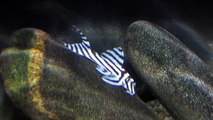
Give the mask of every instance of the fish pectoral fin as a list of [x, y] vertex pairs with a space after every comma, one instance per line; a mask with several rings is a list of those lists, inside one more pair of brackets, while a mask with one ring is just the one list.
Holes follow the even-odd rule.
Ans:
[[109, 76], [111, 73], [110, 72], [106, 70], [107, 69], [102, 66], [98, 65], [96, 68], [96, 70], [100, 73], [105, 76]]
[[103, 76], [102, 79], [103, 81], [111, 85], [116, 86], [121, 86], [122, 84], [116, 76]]

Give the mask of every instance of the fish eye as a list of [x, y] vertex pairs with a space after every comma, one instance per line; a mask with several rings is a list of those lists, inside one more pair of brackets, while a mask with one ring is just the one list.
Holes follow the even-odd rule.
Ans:
[[133, 78], [129, 78], [130, 81], [134, 81], [134, 79]]
[[125, 79], [127, 83], [130, 79], [128, 78], [127, 78]]

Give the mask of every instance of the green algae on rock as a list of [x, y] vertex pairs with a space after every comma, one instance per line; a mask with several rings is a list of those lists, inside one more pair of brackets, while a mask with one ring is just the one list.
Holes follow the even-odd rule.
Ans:
[[137, 21], [129, 26], [127, 33], [127, 37], [125, 41], [125, 45], [124, 49], [130, 62], [140, 77], [146, 78], [144, 82], [148, 84], [148, 85], [164, 105], [176, 119], [187, 120], [208, 120], [213, 119], [213, 76], [209, 71], [207, 65], [176, 38], [162, 28], [158, 26], [148, 22], [144, 21]]
[[96, 65], [80, 56], [74, 54], [55, 41], [46, 33], [37, 29], [25, 28], [14, 33], [9, 43], [9, 47], [3, 50], [0, 57], [1, 71], [6, 91], [15, 105], [23, 111], [34, 120], [50, 120], [54, 119], [61, 120], [103, 120], [109, 120], [113, 119], [120, 120], [130, 120], [128, 119], [137, 120], [154, 120], [158, 119], [155, 113], [151, 110], [136, 96], [132, 97], [125, 93], [125, 90], [105, 84], [101, 79], [100, 75], [96, 70]]

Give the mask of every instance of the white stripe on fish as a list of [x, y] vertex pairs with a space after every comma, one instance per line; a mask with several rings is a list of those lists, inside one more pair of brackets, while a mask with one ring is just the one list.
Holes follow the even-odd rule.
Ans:
[[96, 51], [92, 51], [90, 46], [90, 42], [87, 39], [87, 38], [81, 31], [78, 27], [74, 26], [73, 26], [78, 33], [80, 34], [82, 41], [82, 43], [78, 43], [70, 44], [63, 42], [65, 47], [66, 47], [73, 52], [82, 56], [83, 56], [92, 61], [98, 65], [96, 69], [99, 73], [103, 75], [102, 80], [107, 83], [114, 86], [120, 86], [124, 88], [128, 94], [133, 95], [135, 94], [135, 88], [136, 84], [134, 81], [134, 80], [129, 74], [122, 66], [124, 62], [124, 53], [121, 47], [113, 48], [113, 50], [108, 50], [105, 52], [101, 53], [101, 55], [99, 55]]

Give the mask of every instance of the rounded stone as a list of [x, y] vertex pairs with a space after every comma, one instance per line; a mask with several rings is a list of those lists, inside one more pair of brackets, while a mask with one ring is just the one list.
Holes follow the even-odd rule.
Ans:
[[33, 119], [36, 120], [50, 120], [54, 119], [59, 120], [113, 120], [113, 119], [120, 120], [130, 120], [128, 119], [137, 120], [154, 120], [158, 119], [155, 113], [150, 109], [136, 96], [130, 96], [122, 89], [118, 87], [108, 85], [101, 80], [101, 75], [96, 70], [96, 65], [86, 59], [71, 52], [58, 42], [53, 39], [46, 33], [38, 29], [26, 28], [15, 32], [10, 41], [9, 46], [1, 53], [0, 60], [2, 77], [4, 81], [4, 85], [7, 93], [16, 106]]
[[131, 64], [141, 78], [145, 78], [144, 82], [146, 83], [163, 104], [176, 119], [187, 120], [209, 120], [213, 118], [213, 76], [210, 72], [206, 64], [190, 50], [176, 38], [161, 27], [145, 21], [137, 21], [130, 25], [127, 32], [127, 36], [125, 41], [125, 45], [124, 49]]

